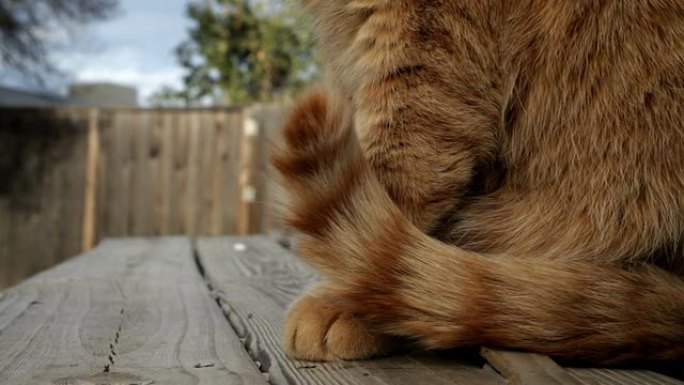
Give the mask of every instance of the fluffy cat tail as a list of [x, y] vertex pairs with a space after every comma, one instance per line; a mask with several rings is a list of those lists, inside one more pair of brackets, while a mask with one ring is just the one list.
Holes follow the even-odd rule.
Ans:
[[287, 221], [303, 233], [299, 251], [304, 259], [319, 269], [338, 289], [344, 306], [366, 318], [382, 332], [412, 338], [427, 349], [485, 345], [532, 351], [560, 358], [605, 363], [618, 363], [636, 359], [671, 360], [684, 358], [684, 283], [680, 278], [652, 267], [625, 269], [579, 261], [548, 260], [532, 256], [521, 258], [482, 255], [444, 244], [422, 233], [402, 214], [375, 177], [361, 154], [348, 115], [328, 102], [322, 93], [313, 93], [296, 107], [284, 131], [286, 146], [275, 155], [273, 163], [283, 176], [283, 183], [292, 196]]

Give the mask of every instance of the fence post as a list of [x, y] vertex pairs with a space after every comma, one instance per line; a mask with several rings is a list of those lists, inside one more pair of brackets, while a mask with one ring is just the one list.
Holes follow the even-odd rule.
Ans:
[[82, 250], [86, 251], [91, 249], [95, 246], [97, 225], [96, 215], [97, 211], [96, 209], [100, 150], [99, 109], [91, 108], [88, 112], [88, 128], [87, 151], [86, 169], [85, 170], [86, 178], [84, 200], [84, 211], [82, 237]]
[[254, 118], [251, 109], [245, 109], [244, 114], [240, 150], [239, 198], [237, 218], [237, 231], [239, 235], [245, 235], [249, 233], [251, 221], [251, 207], [256, 199], [256, 192], [255, 188], [252, 184], [254, 167], [253, 160], [254, 142], [259, 133], [259, 124]]

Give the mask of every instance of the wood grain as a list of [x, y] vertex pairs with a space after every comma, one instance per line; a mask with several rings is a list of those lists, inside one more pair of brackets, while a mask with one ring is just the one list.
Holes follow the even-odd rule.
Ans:
[[161, 238], [155, 240], [135, 239], [106, 242], [92, 252], [47, 271], [0, 295], [0, 383], [8, 385], [33, 384], [266, 384], [265, 380], [241, 345], [197, 272], [189, 242], [179, 238]]
[[203, 238], [198, 241], [197, 250], [205, 275], [225, 313], [250, 354], [268, 376], [270, 383], [275, 384], [455, 384], [469, 385], [473, 384], [492, 385], [505, 383], [501, 377], [467, 361], [459, 353], [448, 356], [427, 353], [359, 362], [327, 363], [315, 363], [292, 360], [280, 348], [281, 330], [285, 310], [289, 303], [307, 287], [317, 281], [318, 277], [311, 269], [296, 260], [290, 253], [278, 246], [273, 238], [262, 237], [243, 237]]
[[108, 131], [109, 135], [108, 142], [112, 146], [104, 149], [109, 153], [106, 172], [107, 177], [104, 194], [105, 201], [109, 202], [105, 210], [105, 220], [103, 232], [103, 236], [110, 237], [125, 236], [129, 234], [128, 216], [129, 210], [129, 188], [131, 181], [131, 153], [132, 119], [129, 113], [119, 113], [112, 118], [112, 126]]
[[171, 186], [172, 186], [174, 193], [172, 197], [172, 202], [170, 220], [170, 234], [187, 234], [187, 212], [186, 207], [189, 195], [188, 179], [189, 167], [189, 118], [188, 114], [178, 114], [174, 128], [173, 178]]
[[483, 348], [481, 353], [486, 360], [497, 370], [508, 379], [510, 385], [581, 385], [581, 383], [574, 378], [563, 368], [558, 365], [548, 357], [536, 354], [516, 352], [510, 352]]
[[[63, 116], [65, 124], [69, 124], [76, 133], [70, 140], [69, 150], [65, 151], [62, 160], [57, 167], [62, 167], [61, 192], [58, 203], [60, 208], [57, 225], [59, 241], [57, 247], [46, 248], [39, 260], [35, 260], [31, 270], [31, 274], [49, 267], [53, 264], [41, 260], [50, 256], [59, 262], [78, 253], [82, 250], [82, 238], [85, 183], [86, 178], [84, 165], [86, 161], [88, 116], [75, 110], [70, 110]], [[36, 244], [36, 237], [30, 240]], [[40, 216], [35, 219], [40, 221]]]
[[188, 163], [187, 167], [188, 171], [186, 181], [187, 199], [185, 203], [185, 226], [186, 234], [193, 238], [197, 235], [197, 223], [198, 211], [201, 209], [198, 198], [203, 188], [199, 183], [199, 177], [201, 170], [199, 170], [199, 165], [201, 161], [201, 155], [200, 140], [201, 136], [200, 127], [200, 116], [199, 112], [193, 112], [188, 115]]
[[82, 236], [82, 250], [89, 250], [95, 246], [96, 229], [97, 207], [96, 209], [97, 197], [98, 178], [100, 151], [99, 109], [89, 109], [88, 114], [87, 158], [85, 165], [85, 174], [86, 174], [84, 198], [84, 210]]
[[158, 176], [158, 187], [159, 195], [156, 204], [158, 208], [158, 223], [157, 234], [172, 234], [171, 230], [172, 226], [171, 220], [172, 204], [174, 198], [175, 186], [173, 183], [173, 170], [174, 166], [173, 162], [174, 146], [173, 136], [176, 129], [177, 119], [175, 119], [171, 112], [163, 112], [161, 119], [160, 146], [159, 150], [160, 164], [160, 171]]
[[235, 129], [235, 127], [242, 127], [244, 117], [242, 111], [232, 111], [227, 114], [226, 123], [232, 128], [227, 133], [225, 139], [229, 145], [226, 153], [222, 155], [222, 182], [224, 194], [224, 199], [222, 215], [224, 224], [223, 229], [223, 234], [236, 234], [238, 226], [238, 214], [241, 203], [240, 184], [238, 183], [240, 172], [240, 144], [242, 141], [243, 129]]
[[[10, 245], [8, 241], [0, 242], [0, 288], [9, 286], [12, 279], [10, 275], [12, 271], [11, 267], [10, 250]], [[9, 208], [9, 202], [7, 198], [0, 198], [0, 214], [5, 214], [0, 216], [0, 240], [10, 240], [11, 218]]]
[[129, 202], [131, 209], [128, 215], [129, 221], [129, 233], [126, 235], [147, 236], [151, 235], [149, 230], [152, 218], [154, 218], [152, 197], [154, 193], [153, 189], [155, 184], [149, 171], [150, 162], [149, 159], [149, 153], [151, 129], [150, 113], [143, 111], [135, 111], [132, 115], [131, 156], [131, 180], [129, 188]]
[[568, 373], [574, 378], [587, 385], [684, 385], [684, 382], [678, 380], [661, 374], [645, 370], [609, 369], [583, 368], [567, 368]]

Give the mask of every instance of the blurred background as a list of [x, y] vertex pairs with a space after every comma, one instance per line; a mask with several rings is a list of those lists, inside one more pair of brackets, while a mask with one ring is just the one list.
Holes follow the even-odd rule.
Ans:
[[310, 24], [288, 0], [0, 0], [0, 289], [16, 283], [37, 272], [96, 246], [102, 238], [174, 235], [203, 236], [270, 232], [279, 227], [274, 210], [274, 185], [268, 169], [268, 147], [276, 139], [289, 103], [303, 89], [317, 79], [319, 70]]

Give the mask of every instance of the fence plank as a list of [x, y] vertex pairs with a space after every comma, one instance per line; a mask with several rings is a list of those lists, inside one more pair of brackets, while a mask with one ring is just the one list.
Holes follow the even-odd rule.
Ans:
[[162, 185], [158, 181], [161, 174], [161, 155], [163, 115], [155, 110], [148, 113], [149, 114], [149, 141], [147, 151], [147, 158], [146, 177], [148, 189], [144, 192], [147, 196], [147, 200], [148, 206], [146, 210], [148, 215], [146, 217], [145, 226], [148, 236], [161, 235], [159, 231], [160, 225], [159, 225], [161, 194]]
[[[65, 148], [59, 150], [64, 152], [62, 160], [58, 166], [63, 168], [60, 202], [59, 228], [60, 247], [56, 250], [45, 250], [46, 255], [56, 253], [59, 262], [80, 252], [83, 243], [82, 239], [84, 199], [85, 170], [87, 147], [87, 127], [88, 123], [87, 114], [77, 110], [70, 110], [65, 114], [59, 114], [63, 124], [71, 125], [71, 129], [74, 133], [68, 146], [65, 142]], [[51, 266], [43, 263], [35, 267], [32, 272], [36, 272]]]
[[233, 234], [237, 233], [238, 225], [238, 213], [241, 202], [239, 178], [240, 174], [240, 151], [243, 133], [242, 131], [243, 113], [240, 111], [229, 111], [227, 118], [229, 129], [226, 136], [227, 148], [227, 153], [223, 160], [222, 181], [224, 194], [223, 215], [225, 225], [223, 234]]
[[213, 117], [214, 129], [213, 127], [214, 137], [211, 162], [211, 179], [212, 183], [211, 194], [210, 221], [210, 227], [207, 234], [218, 235], [222, 233], [223, 223], [223, 209], [225, 194], [223, 190], [224, 186], [222, 182], [222, 173], [224, 172], [222, 158], [227, 155], [226, 131], [225, 122], [226, 116], [221, 113], [216, 113]]
[[11, 209], [9, 200], [6, 198], [0, 198], [0, 288], [9, 286], [11, 283], [11, 277], [10, 275], [12, 271], [10, 263], [10, 229], [12, 225], [11, 222]]
[[186, 232], [191, 238], [195, 237], [197, 233], [198, 205], [197, 205], [200, 186], [199, 184], [200, 178], [200, 173], [199, 166], [201, 158], [200, 150], [200, 118], [198, 112], [191, 112], [188, 117], [189, 139], [187, 189], [187, 195], [185, 204], [186, 214]]
[[199, 149], [200, 147], [199, 162], [197, 170], [198, 177], [196, 213], [197, 217], [196, 235], [205, 234], [211, 234], [211, 218], [213, 187], [218, 181], [213, 180], [212, 166], [212, 162], [214, 155], [216, 139], [214, 115], [213, 111], [205, 111], [200, 114], [199, 120], [200, 122]]
[[241, 235], [250, 234], [252, 217], [251, 213], [253, 204], [256, 198], [256, 194], [253, 175], [255, 138], [259, 135], [259, 128], [258, 121], [254, 119], [251, 111], [247, 111], [243, 117], [243, 134], [241, 138], [240, 151], [240, 163], [238, 207], [238, 216], [237, 233]]
[[[26, 192], [31, 195], [37, 194], [41, 194], [38, 211], [41, 217], [42, 229], [40, 236], [40, 242], [36, 242], [33, 251], [33, 258], [44, 259], [44, 265], [49, 266], [60, 262], [63, 257], [58, 254], [61, 247], [62, 240], [60, 231], [63, 200], [63, 182], [65, 170], [61, 159], [62, 155], [58, 155], [63, 152], [58, 148], [51, 149], [59, 154], [57, 155], [48, 151], [40, 156], [46, 164], [40, 185], [40, 191]], [[20, 253], [13, 252], [10, 258], [26, 258], [27, 256]], [[25, 229], [18, 229], [20, 234], [27, 234]], [[52, 116], [51, 119], [56, 119], [56, 116]], [[17, 210], [16, 205], [12, 209]], [[36, 249], [40, 246], [40, 251]], [[51, 129], [46, 126], [45, 129]]]
[[150, 236], [150, 220], [153, 216], [151, 212], [152, 204], [151, 196], [153, 187], [149, 169], [150, 166], [149, 155], [151, 127], [150, 115], [145, 111], [135, 112], [134, 119], [133, 132], [131, 145], [133, 149], [132, 176], [132, 180], [129, 192], [129, 199], [132, 209], [129, 215], [130, 221], [130, 233], [141, 236]]
[[114, 115], [110, 134], [111, 144], [109, 160], [107, 166], [106, 199], [109, 203], [105, 211], [107, 220], [103, 237], [119, 237], [128, 235], [129, 191], [131, 168], [130, 162], [131, 148], [131, 115], [127, 112], [122, 112]]
[[157, 203], [157, 233], [161, 235], [171, 235], [171, 213], [173, 162], [174, 143], [173, 138], [175, 126], [173, 126], [174, 120], [173, 114], [169, 112], [163, 112], [161, 118], [160, 127], [159, 164], [160, 162], [159, 182], [158, 180], [159, 191]]
[[99, 112], [96, 108], [88, 111], [88, 130], [87, 153], [87, 158], [85, 166], [86, 172], [84, 208], [82, 244], [82, 250], [85, 251], [93, 248], [95, 244], [96, 228], [96, 214], [97, 190], [99, 178], [98, 176], [100, 151]]
[[100, 112], [100, 120], [98, 124], [100, 128], [100, 158], [98, 175], [97, 204], [96, 203], [98, 219], [97, 217], [98, 224], [97, 228], [96, 239], [99, 240], [103, 238], [103, 234], [109, 234], [109, 224], [110, 214], [107, 207], [111, 204], [111, 197], [108, 190], [111, 177], [110, 164], [112, 160], [113, 133], [114, 115], [110, 110], [104, 110]]
[[189, 158], [190, 137], [189, 114], [178, 114], [177, 117], [176, 127], [174, 131], [174, 168], [173, 189], [175, 192], [175, 201], [171, 208], [171, 232], [174, 234], [188, 234], [187, 226], [188, 220], [188, 210], [187, 206], [188, 196]]

